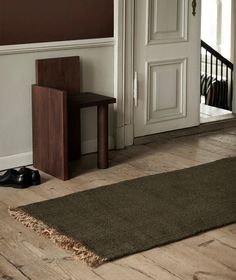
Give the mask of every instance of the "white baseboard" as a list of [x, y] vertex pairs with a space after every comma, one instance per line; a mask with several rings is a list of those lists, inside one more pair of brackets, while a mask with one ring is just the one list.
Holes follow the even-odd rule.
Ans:
[[125, 141], [125, 131], [124, 127], [118, 127], [116, 130], [116, 149], [123, 149], [125, 146], [124, 139]]
[[133, 125], [131, 123], [130, 125], [126, 125], [122, 127], [118, 127], [116, 130], [116, 149], [124, 149], [125, 147], [133, 145], [134, 141]]
[[[91, 140], [82, 142], [81, 147], [82, 155], [85, 154], [87, 154], [97, 152], [97, 140], [95, 139]], [[114, 149], [114, 138], [111, 136], [109, 136], [109, 149]]]
[[133, 130], [134, 128], [132, 124], [128, 125], [126, 125], [125, 128], [125, 146], [132, 146], [134, 142], [134, 132]]
[[28, 153], [24, 153], [8, 156], [4, 157], [0, 157], [0, 171], [3, 170], [9, 169], [10, 168], [14, 168], [22, 166], [31, 165], [32, 163], [32, 152], [26, 152]]
[[[5, 170], [11, 168], [15, 168], [23, 166], [31, 165], [33, 161], [32, 152], [26, 152], [28, 153], [24, 153], [8, 156], [4, 157], [0, 157], [0, 171]], [[97, 151], [97, 140], [95, 139], [93, 140], [82, 142], [82, 154], [87, 154], [92, 153]], [[109, 149], [114, 149], [114, 138], [110, 136], [109, 137]]]

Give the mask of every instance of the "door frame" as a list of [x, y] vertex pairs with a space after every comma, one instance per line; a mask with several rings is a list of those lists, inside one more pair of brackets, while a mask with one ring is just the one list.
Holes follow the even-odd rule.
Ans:
[[[116, 148], [121, 149], [134, 143], [134, 110], [133, 93], [134, 67], [134, 28], [135, 20], [134, 16], [135, 4], [135, 0], [114, 0], [114, 36], [115, 40], [114, 53], [114, 95], [117, 99], [116, 110]], [[236, 71], [234, 71], [233, 107], [233, 113], [236, 113]], [[236, 31], [236, 3], [234, 3], [234, 27]], [[236, 36], [234, 36], [234, 45], [236, 46]], [[234, 61], [236, 57], [236, 48], [235, 49]], [[200, 0], [197, 1], [201, 4]]]
[[133, 145], [134, 137], [133, 105], [133, 55], [134, 47], [133, 49], [134, 41], [134, 8], [135, 0], [114, 0], [114, 36], [115, 40], [114, 53], [114, 95], [117, 99], [116, 108], [116, 148], [121, 149], [127, 146]]
[[232, 17], [234, 22], [233, 24], [234, 28], [234, 31], [232, 32], [234, 36], [233, 40], [234, 44], [234, 79], [233, 96], [232, 113], [235, 114], [236, 114], [236, 69], [235, 65], [236, 59], [236, 37], [234, 33], [235, 33], [236, 29], [236, 5], [235, 1], [232, 1], [233, 9], [232, 8], [233, 12]]

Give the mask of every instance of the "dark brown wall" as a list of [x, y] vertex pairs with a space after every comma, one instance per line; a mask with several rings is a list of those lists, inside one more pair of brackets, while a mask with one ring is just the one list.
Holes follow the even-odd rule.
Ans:
[[112, 37], [113, 35], [113, 0], [0, 0], [0, 45], [55, 41], [83, 39], [93, 38]]

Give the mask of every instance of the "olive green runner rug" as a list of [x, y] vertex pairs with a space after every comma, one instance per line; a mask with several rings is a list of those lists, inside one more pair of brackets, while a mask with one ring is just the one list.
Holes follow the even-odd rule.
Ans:
[[69, 195], [63, 197], [24, 206], [8, 210], [12, 216], [37, 232], [49, 238], [63, 248], [73, 251], [77, 257], [92, 266], [97, 266], [105, 262], [176, 241], [216, 228], [236, 222], [236, 158], [228, 158], [211, 163], [177, 171], [165, 173], [144, 177]]

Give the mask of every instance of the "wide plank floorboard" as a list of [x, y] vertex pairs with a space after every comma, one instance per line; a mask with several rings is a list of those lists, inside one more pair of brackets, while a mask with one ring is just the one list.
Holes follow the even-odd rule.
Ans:
[[186, 168], [228, 157], [236, 156], [236, 128], [226, 128], [221, 131], [212, 132], [157, 141], [149, 144], [129, 147], [124, 150], [110, 152], [110, 168], [105, 170], [97, 170], [96, 165], [96, 155], [90, 155], [82, 157], [81, 161], [72, 164], [73, 179], [64, 182], [42, 173], [43, 183], [39, 186], [23, 190], [18, 190], [10, 188], [0, 188], [0, 280], [78, 280], [167, 280], [236, 280], [236, 224], [231, 225], [162, 247], [153, 249], [108, 263], [96, 269], [92, 269], [79, 261], [74, 259], [70, 253], [59, 248], [50, 241], [36, 234], [11, 218], [7, 212], [8, 206], [17, 206], [62, 196], [75, 192], [91, 189], [125, 180], [163, 172]]

